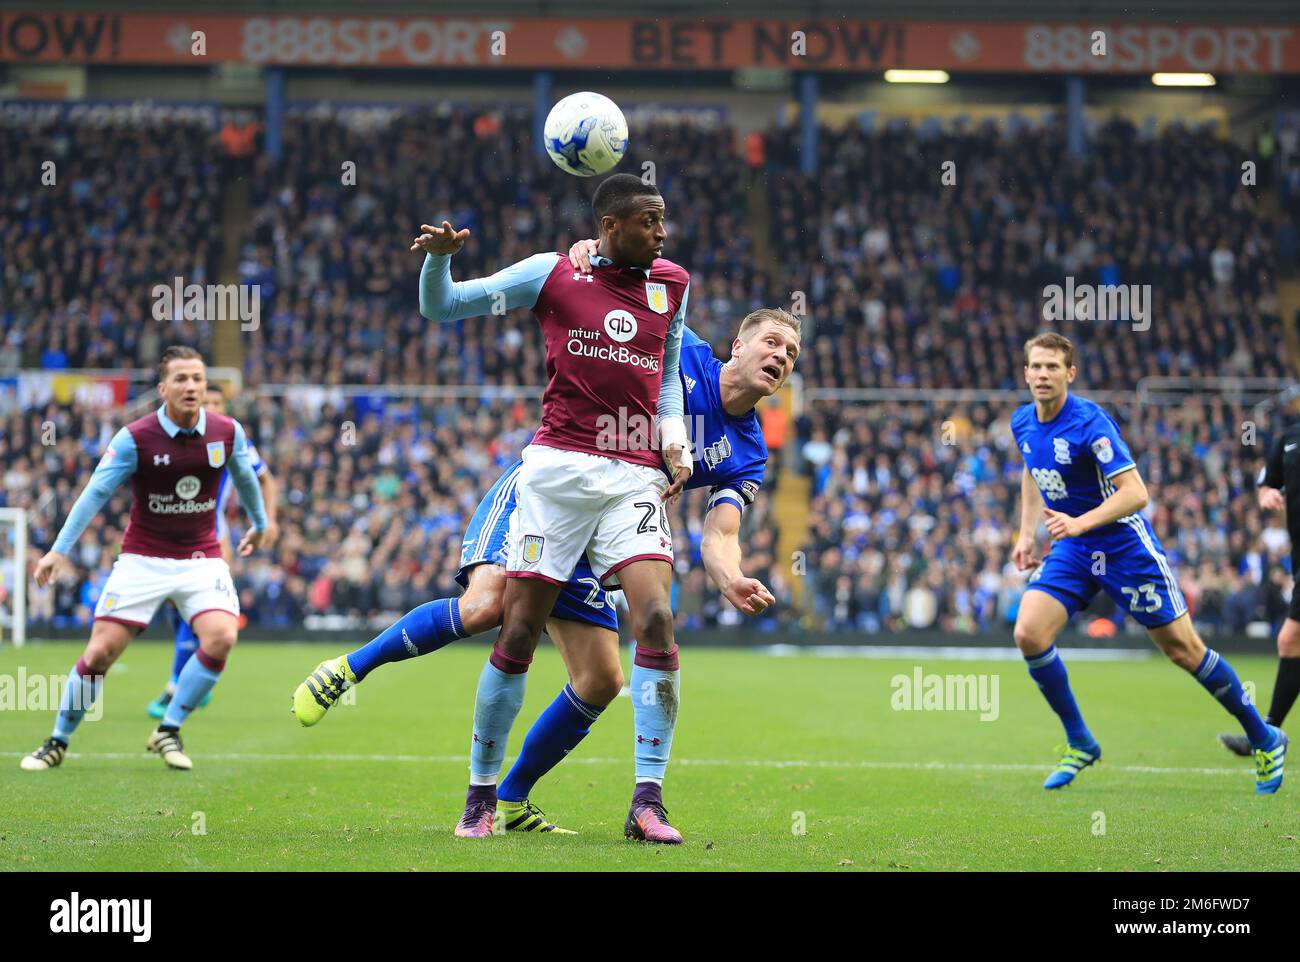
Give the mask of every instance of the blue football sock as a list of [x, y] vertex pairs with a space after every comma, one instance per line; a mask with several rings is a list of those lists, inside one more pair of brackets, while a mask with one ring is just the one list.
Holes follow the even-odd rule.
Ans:
[[1272, 749], [1275, 737], [1254, 706], [1247, 697], [1236, 673], [1226, 660], [1215, 651], [1207, 648], [1205, 655], [1195, 673], [1196, 678], [1241, 724], [1252, 746], [1257, 749]]
[[518, 668], [519, 664], [501, 660], [495, 647], [493, 654], [485, 665], [480, 677], [476, 694], [470, 765], [470, 785], [495, 785], [504, 761], [507, 737], [523, 703], [527, 676], [526, 670], [505, 670], [505, 668]]
[[1056, 647], [1052, 645], [1041, 654], [1025, 658], [1031, 678], [1036, 682], [1050, 706], [1060, 719], [1065, 729], [1068, 742], [1071, 747], [1087, 749], [1095, 745], [1096, 741], [1084, 722], [1069, 684], [1068, 673]]
[[409, 612], [363, 647], [347, 655], [348, 663], [359, 682], [371, 671], [378, 666], [433, 652], [453, 641], [466, 636], [461, 625], [458, 599], [438, 599], [419, 606]]
[[631, 696], [633, 705], [635, 744], [635, 781], [662, 784], [668, 763], [680, 699], [680, 676], [676, 646], [668, 653], [643, 648], [638, 645], [631, 674]]
[[174, 658], [169, 689], [174, 691], [182, 670], [193, 654], [198, 648], [198, 639], [189, 624], [182, 619], [177, 624], [174, 643]]
[[534, 723], [526, 735], [519, 756], [498, 789], [498, 797], [503, 800], [520, 802], [526, 800], [537, 781], [562, 760], [589, 732], [591, 724], [599, 717], [604, 708], [587, 703], [577, 696], [571, 685], [566, 684], [565, 688]]
[[69, 674], [67, 683], [61, 697], [59, 710], [51, 736], [58, 739], [66, 744], [70, 742], [71, 737], [98, 697], [102, 688], [103, 676], [92, 675], [83, 660], [79, 660]]
[[190, 714], [210, 692], [219, 679], [226, 662], [212, 658], [199, 648], [183, 668], [177, 683], [176, 691], [169, 703], [160, 727], [179, 729]]

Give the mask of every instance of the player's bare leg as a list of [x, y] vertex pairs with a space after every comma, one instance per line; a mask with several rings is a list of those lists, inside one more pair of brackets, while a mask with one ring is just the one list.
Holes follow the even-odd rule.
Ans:
[[1070, 784], [1081, 770], [1093, 764], [1101, 755], [1100, 747], [1084, 722], [1069, 683], [1068, 674], [1054, 643], [1069, 619], [1069, 613], [1060, 600], [1045, 591], [1031, 587], [1022, 596], [1014, 630], [1015, 641], [1028, 666], [1029, 673], [1064, 726], [1067, 742], [1057, 766], [1048, 776], [1044, 783], [1045, 789], [1057, 789]]
[[140, 627], [99, 618], [93, 623], [91, 635], [83, 654], [70, 673], [52, 735], [36, 751], [22, 758], [19, 766], [26, 771], [45, 771], [62, 763], [72, 735], [101, 693], [104, 676], [139, 631]]
[[517, 759], [498, 789], [497, 820], [504, 831], [569, 834], [553, 823], [531, 801], [531, 794], [537, 782], [579, 745], [606, 706], [617, 696], [622, 687], [623, 675], [619, 657], [617, 632], [601, 626], [567, 619], [550, 618], [546, 629], [562, 655], [570, 682], [534, 723], [525, 736]]
[[561, 590], [562, 586], [540, 578], [506, 578], [501, 629], [495, 647], [508, 659], [524, 666], [523, 671], [532, 659], [542, 632]]
[[505, 585], [504, 566], [483, 562], [470, 569], [466, 591], [457, 598], [435, 600], [419, 606], [388, 627], [369, 643], [349, 653], [320, 662], [294, 691], [292, 712], [302, 725], [308, 727], [317, 724], [349, 688], [356, 686], [379, 665], [432, 653], [454, 640], [488, 631], [501, 625]]
[[1172, 661], [1189, 673], [1231, 714], [1240, 722], [1254, 754], [1256, 765], [1256, 794], [1274, 794], [1281, 785], [1288, 740], [1282, 729], [1263, 721], [1230, 664], [1212, 649], [1208, 649], [1196, 631], [1189, 614], [1184, 614], [1172, 622], [1149, 630], [1150, 637]]
[[192, 619], [191, 626], [199, 640], [199, 648], [183, 668], [177, 683], [177, 689], [158, 728], [151, 734], [146, 749], [159, 754], [168, 767], [186, 771], [193, 767], [192, 762], [184, 752], [179, 730], [189, 715], [211, 691], [217, 682], [237, 639], [238, 617], [229, 611], [211, 610], [199, 614]]
[[670, 600], [672, 566], [663, 560], [652, 559], [633, 562], [616, 572], [630, 610], [631, 625], [637, 645], [632, 676], [636, 765], [634, 793], [624, 833], [634, 840], [676, 844], [682, 841], [681, 833], [669, 823], [661, 791], [680, 705], [679, 665]]
[[1062, 603], [1048, 593], [1036, 590], [1027, 590], [1022, 596], [1014, 630], [1014, 639], [1023, 657], [1030, 658], [1041, 656], [1054, 644], [1056, 638], [1068, 622], [1069, 615]]
[[480, 564], [469, 572], [469, 584], [459, 600], [460, 619], [467, 635], [479, 634], [499, 627], [502, 623], [507, 578], [503, 566], [494, 564]]
[[[1268, 724], [1280, 727], [1291, 708], [1300, 689], [1300, 621], [1289, 617], [1283, 623], [1277, 641], [1279, 660], [1278, 670], [1269, 711], [1264, 719]], [[1251, 757], [1254, 752], [1248, 738], [1239, 733], [1221, 733], [1218, 738], [1225, 748], [1242, 757]]]
[[618, 633], [606, 628], [572, 620], [551, 618], [547, 623], [546, 631], [562, 657], [573, 689], [585, 701], [605, 707], [617, 697], [624, 684], [624, 674], [621, 663]]
[[497, 779], [504, 760], [507, 738], [522, 704], [528, 669], [544, 626], [563, 586], [540, 578], [516, 577], [505, 579], [501, 630], [481, 674], [476, 693], [470, 764], [470, 779], [464, 812], [454, 831], [457, 836], [475, 838], [492, 834], [497, 803]]

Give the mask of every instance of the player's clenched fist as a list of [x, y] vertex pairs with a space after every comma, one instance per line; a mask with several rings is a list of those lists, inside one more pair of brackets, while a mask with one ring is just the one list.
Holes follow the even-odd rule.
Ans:
[[454, 254], [462, 248], [470, 233], [468, 228], [456, 231], [449, 222], [444, 220], [440, 228], [425, 224], [420, 225], [421, 234], [414, 239], [410, 249], [412, 251], [419, 249], [434, 255], [447, 255]]
[[1045, 523], [1054, 540], [1060, 540], [1065, 538], [1076, 537], [1085, 533], [1084, 525], [1076, 518], [1045, 507], [1044, 511]]
[[45, 587], [61, 573], [67, 563], [66, 557], [58, 552], [50, 551], [39, 560], [34, 571], [34, 580], [39, 587]]
[[1270, 511], [1282, 511], [1285, 507], [1285, 501], [1280, 490], [1272, 487], [1260, 486], [1258, 493], [1258, 503], [1261, 510]]
[[1013, 549], [1012, 560], [1018, 571], [1025, 571], [1037, 567], [1040, 563], [1034, 552], [1034, 545], [1032, 541], [1018, 541]]
[[240, 542], [238, 549], [239, 556], [244, 557], [248, 557], [259, 547], [264, 543], [266, 536], [266, 531], [253, 528], [249, 528], [245, 533]]
[[724, 587], [723, 594], [735, 608], [745, 614], [756, 615], [775, 604], [775, 598], [767, 588], [759, 580], [742, 576], [736, 578]]

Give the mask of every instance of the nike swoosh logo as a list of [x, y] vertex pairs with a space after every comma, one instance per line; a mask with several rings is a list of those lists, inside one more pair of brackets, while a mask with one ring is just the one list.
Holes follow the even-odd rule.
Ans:
[[1295, 449], [1299, 445], [1295, 444], [1285, 445], [1284, 451], [1289, 452]]

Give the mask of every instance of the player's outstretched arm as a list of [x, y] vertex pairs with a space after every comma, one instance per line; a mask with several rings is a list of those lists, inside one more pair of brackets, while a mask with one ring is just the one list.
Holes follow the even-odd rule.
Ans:
[[440, 323], [489, 314], [502, 314], [513, 308], [533, 308], [543, 285], [554, 268], [559, 255], [552, 253], [536, 254], [485, 278], [453, 283], [450, 273], [450, 257], [463, 245], [468, 229], [456, 233], [446, 221], [441, 229], [422, 224], [422, 233], [412, 244], [411, 250], [424, 250], [426, 255], [420, 278], [419, 304], [421, 316]]
[[676, 497], [684, 487], [692, 472], [692, 461], [685, 427], [683, 390], [679, 374], [680, 356], [687, 304], [690, 288], [688, 283], [678, 310], [670, 322], [665, 343], [656, 424], [660, 440], [661, 452], [673, 476], [673, 482], [662, 497], [667, 499]]
[[134, 440], [127, 428], [121, 428], [114, 437], [87, 484], [74, 504], [50, 551], [39, 560], [33, 575], [38, 586], [44, 587], [58, 574], [69, 552], [89, 523], [102, 508], [114, 490], [136, 470], [137, 454]]
[[775, 596], [758, 580], [744, 576], [740, 566], [741, 552], [739, 537], [742, 512], [731, 503], [719, 503], [705, 517], [701, 549], [701, 554], [707, 574], [731, 604], [742, 613], [755, 615], [775, 604]]
[[228, 469], [242, 505], [252, 525], [241, 540], [238, 550], [239, 556], [248, 556], [262, 543], [268, 523], [266, 509], [258, 479], [252, 466], [244, 430], [240, 422], [234, 421], [235, 434], [231, 458]]

